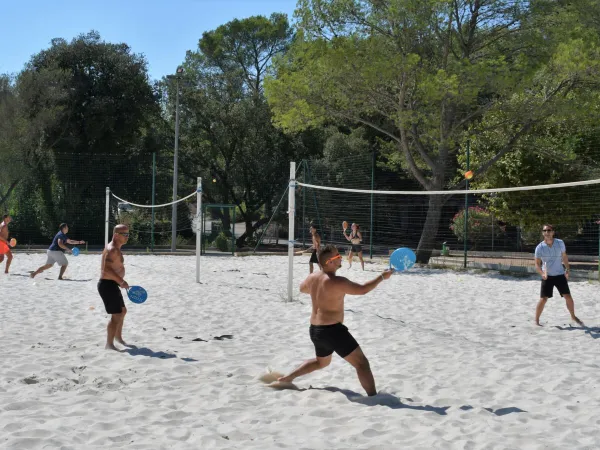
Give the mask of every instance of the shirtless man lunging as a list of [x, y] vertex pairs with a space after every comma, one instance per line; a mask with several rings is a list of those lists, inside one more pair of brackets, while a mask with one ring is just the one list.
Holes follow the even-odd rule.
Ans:
[[107, 326], [107, 340], [105, 349], [118, 350], [114, 345], [115, 338], [121, 345], [128, 346], [123, 340], [122, 336], [122, 332], [124, 320], [127, 311], [120, 288], [128, 289], [129, 285], [124, 278], [125, 272], [124, 259], [120, 248], [127, 242], [129, 235], [129, 228], [125, 225], [120, 224], [114, 227], [112, 240], [103, 251], [101, 265], [101, 276], [97, 286], [100, 295], [104, 303], [107, 314], [111, 314], [111, 318]]
[[[6, 260], [5, 273], [8, 274], [9, 270], [13, 257], [12, 253], [10, 249], [8, 224], [12, 221], [11, 215], [4, 215], [0, 224], [0, 240], [4, 241], [9, 248], [6, 254]], [[0, 255], [0, 264], [4, 259], [4, 255]]]
[[344, 277], [337, 276], [336, 271], [341, 267], [342, 257], [335, 246], [328, 245], [318, 253], [322, 270], [309, 275], [300, 285], [300, 292], [311, 295], [312, 309], [309, 332], [316, 351], [316, 357], [306, 361], [290, 374], [279, 378], [278, 382], [292, 382], [295, 378], [323, 368], [329, 365], [334, 351], [352, 365], [356, 370], [360, 383], [370, 397], [377, 394], [375, 382], [367, 359], [357, 342], [343, 324], [344, 314], [344, 301], [345, 295], [363, 295], [371, 291], [383, 281], [391, 276], [393, 270], [385, 270], [376, 278], [364, 284], [357, 284]]

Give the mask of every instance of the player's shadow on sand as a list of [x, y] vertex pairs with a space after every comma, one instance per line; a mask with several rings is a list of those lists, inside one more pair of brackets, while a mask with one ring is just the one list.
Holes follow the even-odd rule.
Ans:
[[362, 395], [351, 390], [334, 387], [328, 386], [330, 387], [318, 388], [312, 387], [308, 389], [319, 390], [323, 390], [331, 392], [339, 392], [346, 396], [349, 401], [369, 406], [384, 406], [393, 409], [408, 409], [422, 411], [433, 412], [439, 415], [445, 415], [450, 406], [438, 407], [429, 405], [421, 406], [410, 405], [402, 402], [400, 398], [388, 393], [381, 393], [371, 397]]
[[[120, 351], [123, 353], [127, 353], [133, 356], [143, 356], [163, 359], [167, 359], [178, 358], [178, 356], [174, 354], [161, 351], [156, 352], [148, 348], [144, 347], [139, 347], [131, 346]], [[179, 358], [184, 361], [189, 362], [196, 362], [199, 361], [192, 358]]]
[[568, 326], [565, 327], [561, 326], [555, 326], [558, 330], [565, 331], [581, 331], [583, 330], [586, 334], [590, 335], [591, 338], [596, 339], [600, 338], [600, 328], [598, 327], [586, 327], [576, 326], [578, 327]]
[[[332, 392], [339, 392], [345, 395], [349, 401], [369, 406], [385, 406], [391, 409], [408, 409], [422, 411], [433, 412], [439, 415], [447, 415], [447, 410], [450, 409], [450, 406], [437, 407], [429, 405], [421, 406], [410, 405], [402, 402], [400, 398], [388, 393], [381, 393], [371, 397], [365, 396], [347, 389], [341, 389], [336, 387], [314, 388], [309, 389], [326, 390]], [[491, 408], [482, 408], [497, 416], [502, 416], [513, 413], [527, 412], [517, 407], [508, 407], [495, 410]], [[474, 408], [470, 405], [460, 407], [461, 410], [469, 410]], [[411, 401], [411, 399], [405, 399]]]

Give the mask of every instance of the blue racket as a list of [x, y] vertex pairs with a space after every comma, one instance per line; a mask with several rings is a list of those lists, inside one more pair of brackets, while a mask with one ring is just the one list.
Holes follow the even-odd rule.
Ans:
[[140, 286], [130, 286], [128, 290], [127, 289], [128, 298], [134, 303], [139, 304], [144, 303], [147, 299], [147, 291], [143, 288]]
[[75, 247], [74, 246], [71, 250], [73, 256], [77, 256], [81, 253], [80, 252], [79, 248]]
[[411, 249], [407, 248], [397, 248], [390, 256], [390, 268], [396, 271], [402, 271], [407, 270], [414, 266], [416, 259], [416, 255]]

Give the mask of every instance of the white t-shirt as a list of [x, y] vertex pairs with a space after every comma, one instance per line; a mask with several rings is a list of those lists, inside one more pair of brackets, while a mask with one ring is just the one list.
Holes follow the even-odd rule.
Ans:
[[563, 241], [555, 238], [551, 247], [544, 240], [535, 248], [535, 258], [538, 258], [542, 260], [542, 270], [545, 270], [548, 276], [553, 276], [564, 275], [565, 271], [562, 262], [562, 253], [566, 252], [566, 248]]

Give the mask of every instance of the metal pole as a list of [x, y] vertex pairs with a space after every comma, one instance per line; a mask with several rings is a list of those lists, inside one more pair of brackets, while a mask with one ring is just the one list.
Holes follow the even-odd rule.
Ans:
[[154, 246], [155, 240], [154, 242], [155, 220], [155, 207], [154, 209], [155, 201], [155, 186], [156, 164], [156, 153], [153, 153], [152, 174], [152, 210], [151, 233], [151, 251], [154, 252]]
[[232, 236], [232, 256], [235, 256], [236, 242], [235, 230], [236, 216], [236, 206], [234, 206], [233, 209], [233, 217]]
[[[175, 131], [174, 154], [173, 183], [173, 202], [177, 202], [178, 174], [178, 151], [179, 129], [179, 76], [176, 79], [176, 114]], [[177, 225], [177, 203], [174, 203], [172, 207], [172, 227], [171, 250], [174, 253], [176, 249]]]
[[[467, 266], [467, 261], [468, 239], [468, 199], [469, 181], [470, 180], [466, 179], [465, 194], [465, 203], [464, 226], [464, 268], [468, 267]], [[470, 143], [471, 142], [467, 141], [466, 152], [466, 168], [468, 172], [470, 169]]]
[[196, 282], [200, 284], [200, 260], [202, 237], [202, 178], [198, 176], [197, 181], [197, 206], [196, 229]]
[[293, 297], [293, 267], [294, 247], [295, 233], [294, 235], [295, 215], [295, 162], [290, 162], [290, 176], [288, 198], [288, 211], [289, 217], [288, 228], [289, 228], [288, 241], [288, 301], [292, 301]]
[[491, 247], [492, 253], [494, 250], [494, 242], [495, 236], [494, 230], [495, 232], [494, 223], [494, 214], [492, 211], [491, 215], [492, 223], [492, 249]]
[[110, 203], [110, 188], [106, 186], [106, 195], [105, 216], [105, 247], [106, 247], [109, 241], [108, 242], [109, 230], [109, 225]]
[[373, 195], [374, 187], [374, 172], [376, 157], [375, 151], [373, 151], [372, 156], [372, 160], [371, 183], [371, 189], [370, 214], [370, 260], [373, 256], [373, 218], [374, 206], [373, 208], [374, 200], [374, 193]]

